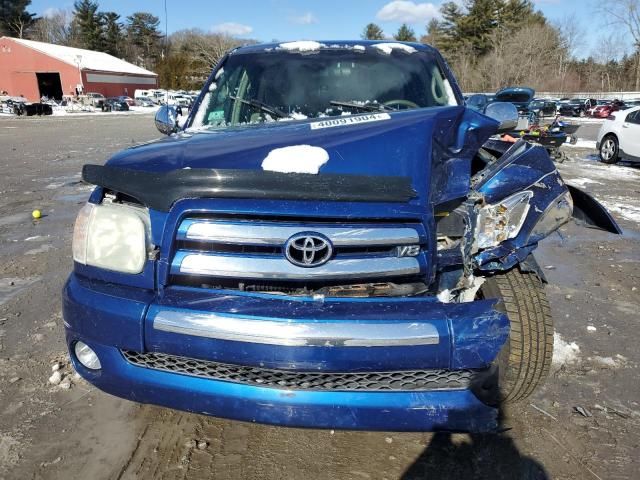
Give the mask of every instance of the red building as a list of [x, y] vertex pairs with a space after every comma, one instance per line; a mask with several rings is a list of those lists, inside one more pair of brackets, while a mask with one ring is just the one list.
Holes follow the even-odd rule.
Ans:
[[76, 91], [101, 93], [107, 97], [125, 95], [133, 97], [136, 89], [152, 89], [157, 87], [157, 74], [105, 53], [7, 37], [0, 37], [0, 92], [7, 91], [9, 95], [16, 96], [22, 95], [30, 101], [37, 101], [43, 96], [60, 100], [63, 95], [74, 95]]

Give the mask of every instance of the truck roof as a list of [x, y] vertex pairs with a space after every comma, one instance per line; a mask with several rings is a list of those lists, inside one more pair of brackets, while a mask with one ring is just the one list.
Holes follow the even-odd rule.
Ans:
[[303, 40], [299, 41], [276, 42], [241, 46], [231, 52], [234, 54], [241, 54], [263, 52], [270, 52], [278, 50], [289, 50], [295, 52], [309, 52], [322, 49], [336, 49], [343, 48], [347, 49], [357, 47], [372, 47], [376, 45], [397, 46], [405, 46], [419, 51], [432, 52], [437, 50], [432, 46], [415, 42], [401, 42], [393, 40]]

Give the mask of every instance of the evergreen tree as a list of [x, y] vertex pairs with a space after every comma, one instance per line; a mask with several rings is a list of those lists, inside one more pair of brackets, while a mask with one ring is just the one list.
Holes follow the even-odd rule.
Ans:
[[28, 13], [27, 8], [31, 3], [31, 0], [0, 0], [0, 36], [4, 35], [23, 38], [27, 30], [35, 21], [35, 14]]
[[399, 41], [410, 42], [415, 42], [416, 40], [415, 34], [414, 30], [410, 28], [407, 24], [402, 24], [398, 31], [394, 36], [395, 40]]
[[442, 40], [443, 35], [442, 28], [440, 21], [434, 18], [428, 23], [426, 31], [427, 31], [426, 35], [422, 36], [420, 40], [421, 43], [430, 45], [439, 48]]
[[152, 68], [156, 63], [160, 55], [162, 35], [158, 28], [160, 24], [159, 18], [147, 12], [137, 12], [127, 18], [128, 23], [126, 28], [130, 51], [130, 59], [136, 63], [140, 63], [146, 68]]
[[74, 18], [73, 22], [78, 35], [78, 42], [80, 47], [92, 50], [102, 50], [103, 46], [103, 41], [102, 20], [101, 16], [98, 12], [98, 3], [90, 0], [77, 0], [74, 4]]
[[103, 30], [102, 34], [103, 38], [103, 51], [112, 55], [119, 57], [123, 57], [122, 46], [123, 40], [122, 25], [119, 21], [120, 17], [116, 12], [104, 12], [100, 14], [102, 20]]
[[377, 24], [373, 23], [369, 23], [365, 28], [361, 36], [363, 39], [370, 40], [380, 40], [384, 39], [383, 30]]

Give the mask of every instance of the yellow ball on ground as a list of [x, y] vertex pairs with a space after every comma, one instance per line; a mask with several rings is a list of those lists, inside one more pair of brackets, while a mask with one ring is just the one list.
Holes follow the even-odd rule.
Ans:
[[33, 210], [32, 215], [32, 216], [34, 219], [38, 219], [41, 218], [42, 214], [41, 211], [36, 209], [37, 210]]

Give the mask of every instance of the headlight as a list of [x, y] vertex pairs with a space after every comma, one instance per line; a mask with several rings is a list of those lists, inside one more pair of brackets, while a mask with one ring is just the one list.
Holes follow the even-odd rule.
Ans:
[[516, 237], [523, 225], [530, 207], [529, 200], [533, 196], [533, 192], [529, 191], [524, 191], [513, 195], [503, 200], [498, 204], [488, 205], [480, 209], [478, 216], [476, 230], [476, 241], [475, 246], [479, 249], [493, 247], [506, 240]]
[[76, 221], [73, 238], [73, 257], [76, 262], [83, 264], [126, 273], [135, 274], [142, 272], [147, 258], [149, 242], [150, 223], [148, 210], [131, 206], [119, 204], [106, 204], [98, 205], [87, 203], [80, 211]]

